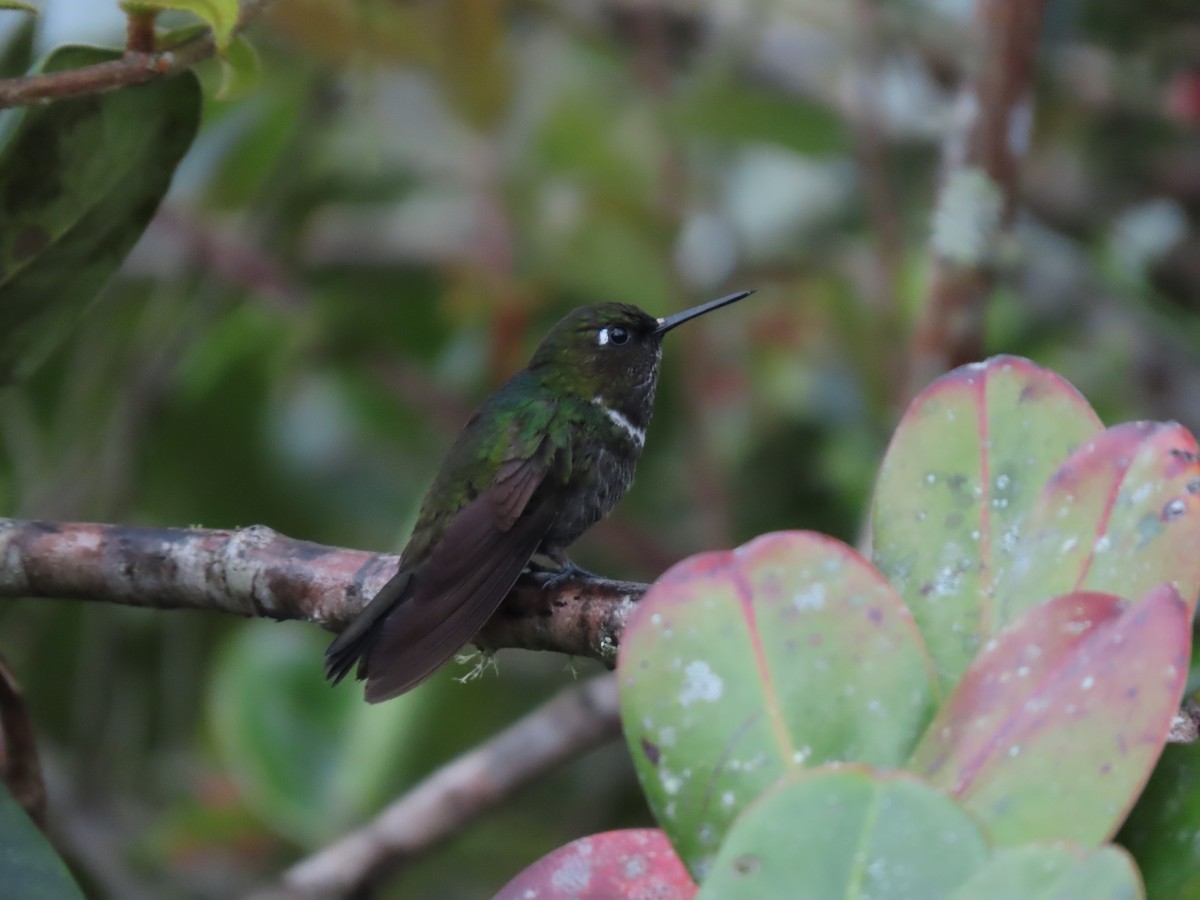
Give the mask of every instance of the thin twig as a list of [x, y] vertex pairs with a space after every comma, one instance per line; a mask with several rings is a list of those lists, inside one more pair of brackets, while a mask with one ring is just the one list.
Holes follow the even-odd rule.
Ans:
[[977, 0], [977, 30], [983, 43], [980, 66], [974, 80], [961, 92], [956, 120], [944, 144], [943, 174], [934, 220], [932, 244], [933, 261], [928, 300], [913, 337], [906, 395], [910, 397], [941, 372], [978, 358], [982, 350], [984, 306], [993, 285], [998, 258], [1013, 216], [1020, 163], [1027, 150], [1033, 117], [1032, 78], [1047, 0]]
[[489, 740], [447, 764], [381, 812], [374, 820], [293, 866], [284, 874], [282, 885], [255, 895], [260, 900], [289, 898], [345, 896], [460, 831], [463, 826], [493, 808], [527, 784], [619, 734], [620, 728], [615, 675], [605, 675], [566, 690]]
[[[331, 547], [289, 538], [261, 525], [233, 531], [55, 523], [0, 518], [0, 597], [68, 598], [162, 609], [190, 608], [281, 620], [302, 619], [336, 632], [345, 626], [396, 570], [398, 556]], [[508, 647], [554, 651], [597, 659], [612, 668], [626, 619], [647, 586], [594, 577], [576, 577], [548, 583], [546, 575], [528, 575], [519, 580], [499, 612], [476, 638], [488, 650]]]
[[39, 827], [45, 828], [46, 792], [37, 750], [34, 732], [16, 680], [4, 659], [0, 656], [0, 781], [4, 782], [12, 795]]
[[[206, 31], [164, 52], [154, 53], [128, 53], [121, 59], [72, 70], [0, 80], [0, 109], [102, 93], [116, 89], [146, 83], [177, 74], [213, 56], [217, 50], [211, 31]], [[272, 0], [242, 0], [235, 31], [239, 31], [260, 16]]]

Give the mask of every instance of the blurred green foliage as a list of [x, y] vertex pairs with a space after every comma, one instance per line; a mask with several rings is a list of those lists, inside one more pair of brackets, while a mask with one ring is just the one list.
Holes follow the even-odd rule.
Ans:
[[[264, 523], [298, 538], [379, 550], [400, 547], [443, 451], [474, 405], [519, 365], [544, 331], [574, 304], [620, 298], [663, 314], [736, 287], [759, 287], [754, 301], [693, 328], [669, 349], [654, 422], [634, 491], [576, 550], [580, 564], [620, 577], [650, 579], [675, 560], [777, 528], [811, 528], [854, 540], [884, 443], [902, 405], [897, 365], [923, 294], [932, 192], [956, 74], [969, 62], [969, 3], [882, 2], [880, 59], [869, 67], [855, 4], [802, 0], [643, 10], [617, 3], [281, 0], [248, 34], [262, 61], [258, 83], [221, 101], [221, 63], [201, 65], [205, 120], [156, 220], [82, 320], [20, 384], [0, 390], [0, 515], [219, 527]], [[329, 690], [318, 677], [323, 637], [302, 626], [33, 601], [0, 604], [0, 646], [23, 682], [45, 752], [54, 806], [75, 823], [61, 842], [87, 890], [96, 896], [225, 897], [252, 886], [378, 808], [440, 763], [498, 730], [572, 678], [559, 657], [502, 652], [499, 676], [459, 686], [455, 665], [406, 700], [366, 711], [353, 684]], [[989, 311], [988, 350], [1027, 354], [1079, 385], [1105, 420], [1165, 417], [1200, 426], [1199, 127], [1163, 104], [1175, 77], [1197, 66], [1195, 6], [1160, 0], [1137, 7], [1086, 0], [1052, 6], [1011, 275]], [[388, 884], [392, 897], [486, 897], [528, 862], [577, 835], [650, 822], [623, 748], [612, 746], [555, 774]], [[29, 69], [34, 44], [96, 37], [45, 31], [69, 0], [47, 0], [37, 24], [16, 13], [0, 53], [0, 75]], [[852, 116], [862, 69], [873, 69], [874, 123]], [[883, 135], [880, 159], [864, 152], [872, 126]], [[107, 45], [123, 41], [116, 7]], [[84, 291], [60, 299], [81, 307], [94, 299]]]

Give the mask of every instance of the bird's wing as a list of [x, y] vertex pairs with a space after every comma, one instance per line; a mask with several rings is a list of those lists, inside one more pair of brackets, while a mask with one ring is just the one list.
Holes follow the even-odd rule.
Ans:
[[327, 677], [340, 680], [358, 660], [358, 677], [367, 679], [366, 698], [373, 703], [404, 693], [427, 677], [469, 641], [492, 615], [546, 535], [557, 511], [557, 503], [542, 496], [536, 504], [530, 502], [543, 483], [552, 492], [569, 464], [565, 450], [549, 437], [549, 428], [530, 428], [531, 420], [552, 417], [553, 403], [524, 404], [522, 421], [512, 420], [506, 454], [487, 485], [454, 516], [420, 565], [398, 572], [329, 648], [326, 655]]

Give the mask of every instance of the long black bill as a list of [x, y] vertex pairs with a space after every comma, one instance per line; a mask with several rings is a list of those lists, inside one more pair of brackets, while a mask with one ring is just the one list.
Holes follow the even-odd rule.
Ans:
[[658, 326], [653, 333], [657, 335], [663, 334], [692, 319], [741, 300], [754, 293], [753, 289], [730, 294], [709, 302], [657, 320]]

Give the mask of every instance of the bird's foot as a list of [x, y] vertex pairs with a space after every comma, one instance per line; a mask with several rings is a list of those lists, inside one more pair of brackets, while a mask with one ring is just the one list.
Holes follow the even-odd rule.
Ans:
[[455, 678], [459, 683], [464, 684], [479, 679], [490, 669], [498, 673], [498, 663], [494, 654], [490, 652], [478, 649], [474, 649], [461, 653], [455, 656], [455, 662], [464, 665], [470, 664], [471, 668], [464, 674]]
[[592, 578], [599, 578], [599, 575], [573, 563], [563, 552], [547, 552], [543, 554], [550, 564], [543, 563], [535, 557], [530, 563], [529, 568], [532, 572], [551, 575], [543, 584], [544, 588], [551, 589], [559, 587], [565, 582], [573, 579]]
[[600, 578], [594, 572], [577, 565], [564, 557], [564, 564], [555, 569], [546, 568], [541, 570], [551, 575], [540, 586], [545, 590], [552, 590], [562, 587], [564, 583], [581, 578]]

